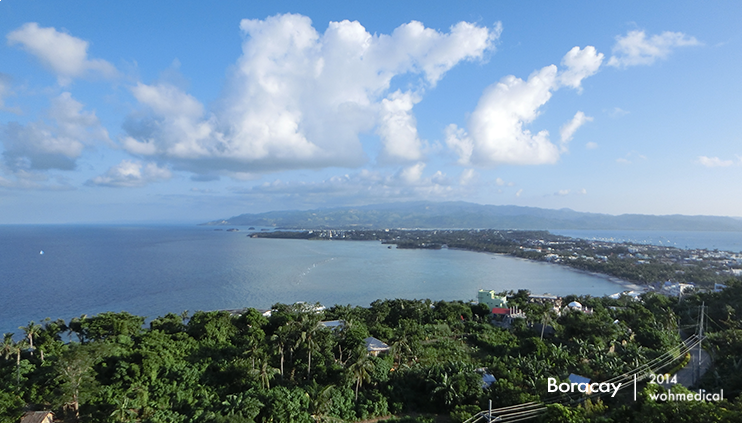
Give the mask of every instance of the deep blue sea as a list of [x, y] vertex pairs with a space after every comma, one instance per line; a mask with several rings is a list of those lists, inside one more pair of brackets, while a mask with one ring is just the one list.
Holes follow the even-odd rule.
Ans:
[[623, 287], [604, 278], [574, 271], [557, 265], [527, 261], [506, 256], [455, 250], [428, 250], [390, 249], [378, 242], [257, 239], [247, 237], [247, 232], [216, 231], [211, 227], [183, 226], [0, 226], [0, 332], [19, 332], [18, 327], [32, 320], [39, 322], [47, 317], [66, 319], [108, 311], [124, 311], [153, 318], [171, 312], [226, 309], [247, 307], [268, 308], [275, 303], [320, 302], [325, 305], [346, 304], [368, 306], [373, 300], [388, 298], [464, 300], [474, 299], [478, 289], [511, 290], [528, 289], [535, 293], [604, 295], [622, 291]]
[[742, 232], [694, 231], [643, 231], [621, 230], [550, 230], [551, 233], [577, 238], [615, 242], [628, 242], [638, 244], [647, 244], [680, 248], [685, 249], [702, 249], [728, 251], [737, 253], [742, 252]]

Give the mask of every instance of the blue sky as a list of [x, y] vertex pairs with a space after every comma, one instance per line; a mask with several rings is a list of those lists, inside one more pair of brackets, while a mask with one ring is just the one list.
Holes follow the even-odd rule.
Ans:
[[124, 2], [1, 0], [0, 9], [0, 223], [200, 222], [244, 213], [420, 200], [508, 204], [603, 213], [742, 215], [742, 31], [740, 2], [413, 2], [173, 2]]

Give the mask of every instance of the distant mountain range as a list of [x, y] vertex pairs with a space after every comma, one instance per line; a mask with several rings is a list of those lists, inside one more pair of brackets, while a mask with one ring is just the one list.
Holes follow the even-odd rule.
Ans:
[[352, 207], [345, 207], [298, 211], [274, 211], [256, 214], [244, 214], [227, 219], [208, 222], [203, 225], [249, 226], [294, 229], [325, 229], [442, 228], [476, 228], [533, 230], [556, 229], [630, 230], [714, 231], [742, 231], [742, 219], [729, 217], [707, 216], [622, 214], [617, 216], [604, 214], [578, 212], [568, 209], [555, 210], [530, 207], [485, 205], [463, 202], [403, 202]]

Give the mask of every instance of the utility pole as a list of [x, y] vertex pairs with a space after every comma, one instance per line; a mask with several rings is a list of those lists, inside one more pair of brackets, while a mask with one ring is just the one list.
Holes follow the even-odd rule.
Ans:
[[697, 377], [695, 381], [696, 384], [700, 382], [702, 361], [702, 353], [703, 355], [702, 345], [704, 326], [704, 316], [705, 302], [702, 302], [700, 313], [699, 322], [699, 337], [698, 350], [697, 373]]

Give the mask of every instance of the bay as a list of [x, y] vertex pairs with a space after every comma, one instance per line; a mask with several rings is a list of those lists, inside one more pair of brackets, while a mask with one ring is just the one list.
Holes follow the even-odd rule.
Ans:
[[124, 311], [153, 318], [171, 312], [228, 309], [251, 307], [266, 309], [276, 303], [319, 302], [325, 305], [344, 304], [367, 306], [376, 299], [392, 298], [447, 300], [472, 300], [479, 289], [509, 290], [528, 289], [535, 293], [604, 295], [622, 291], [623, 287], [603, 277], [579, 272], [553, 264], [528, 261], [507, 256], [448, 249], [436, 250], [390, 249], [376, 241], [319, 241], [248, 238], [245, 232], [216, 231], [209, 227], [149, 226], [63, 226], [0, 226], [0, 332], [20, 332], [18, 328], [32, 320], [38, 322], [46, 318], [68, 320], [83, 314], [92, 315], [107, 311]]

